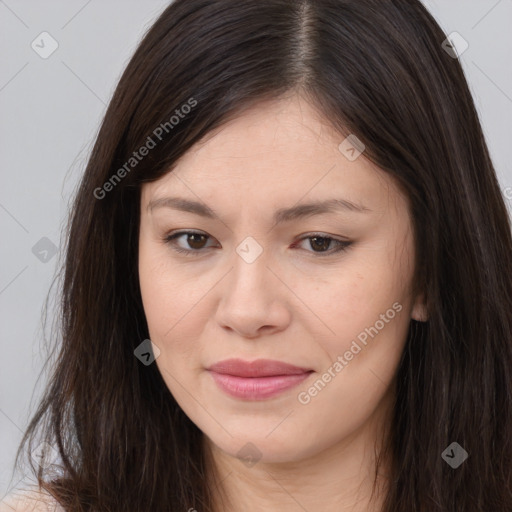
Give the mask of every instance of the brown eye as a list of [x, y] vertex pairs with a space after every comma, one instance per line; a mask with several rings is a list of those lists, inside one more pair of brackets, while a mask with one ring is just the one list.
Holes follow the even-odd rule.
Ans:
[[[164, 242], [171, 245], [172, 249], [179, 253], [192, 256], [201, 254], [205, 250], [212, 247], [204, 244], [212, 237], [204, 233], [192, 231], [181, 231], [164, 236]], [[342, 251], [350, 246], [353, 242], [339, 240], [332, 237], [326, 236], [319, 234], [314, 234], [304, 237], [299, 241], [309, 240], [309, 247], [313, 250], [306, 250], [318, 256], [328, 256]], [[181, 245], [177, 243], [180, 239], [184, 240]], [[334, 248], [330, 248], [333, 244]]]
[[[172, 246], [175, 251], [189, 255], [193, 255], [195, 253], [199, 253], [208, 248], [205, 243], [210, 237], [206, 234], [193, 231], [179, 231], [181, 232], [172, 233], [164, 238], [164, 242]], [[178, 245], [178, 240], [180, 239], [184, 240], [183, 245]]]
[[329, 247], [330, 243], [333, 239], [332, 239], [325, 237], [310, 237], [309, 240], [310, 240], [310, 244], [312, 248], [317, 249], [321, 252], [327, 251]]
[[186, 239], [191, 248], [196, 249], [202, 249], [204, 244], [205, 240], [207, 237], [206, 235], [194, 233], [191, 233], [187, 235], [188, 238]]
[[[309, 247], [314, 250], [307, 252], [311, 252], [320, 256], [324, 256], [323, 252], [327, 256], [344, 250], [348, 248], [352, 243], [351, 241], [344, 241], [340, 240], [330, 237], [319, 234], [314, 234], [307, 236], [303, 237], [300, 241], [309, 240]], [[329, 248], [333, 242], [334, 248], [330, 249]]]

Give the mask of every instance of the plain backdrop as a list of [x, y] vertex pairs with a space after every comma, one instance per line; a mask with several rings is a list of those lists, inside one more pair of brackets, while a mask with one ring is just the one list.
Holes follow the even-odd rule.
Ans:
[[[60, 237], [71, 195], [84, 168], [95, 134], [120, 75], [144, 33], [170, 1], [162, 0], [0, 0], [0, 164], [1, 174], [0, 203], [1, 257], [0, 280], [0, 499], [23, 479], [25, 475], [12, 473], [15, 452], [45, 382], [46, 374], [41, 374], [45, 356], [42, 325], [43, 305], [62, 257]], [[458, 32], [470, 46], [460, 57], [481, 118], [489, 147], [508, 206], [512, 206], [512, 0], [423, 0], [446, 33]], [[43, 57], [57, 45], [57, 49], [50, 55]]]

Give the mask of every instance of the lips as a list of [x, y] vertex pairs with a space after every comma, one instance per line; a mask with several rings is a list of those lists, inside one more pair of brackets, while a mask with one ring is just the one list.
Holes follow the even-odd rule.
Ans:
[[309, 377], [313, 370], [299, 367], [279, 361], [271, 360], [258, 360], [251, 362], [246, 362], [239, 359], [228, 359], [210, 366], [208, 370], [220, 390], [232, 397], [245, 400], [262, 400], [274, 397], [296, 386]]
[[298, 367], [290, 364], [275, 360], [270, 360], [262, 359], [251, 362], [246, 362], [239, 359], [229, 359], [217, 363], [209, 367], [209, 370], [221, 374], [250, 378], [255, 377], [264, 377], [286, 375], [300, 375], [312, 371], [311, 369]]

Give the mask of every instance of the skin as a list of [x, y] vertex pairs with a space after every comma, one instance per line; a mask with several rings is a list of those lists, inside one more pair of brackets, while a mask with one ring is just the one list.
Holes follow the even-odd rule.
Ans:
[[[375, 500], [369, 501], [375, 468], [374, 446], [379, 449], [383, 433], [388, 426], [396, 372], [411, 318], [427, 319], [422, 296], [413, 297], [414, 245], [408, 202], [389, 176], [365, 158], [364, 153], [352, 162], [337, 148], [344, 139], [302, 96], [296, 94], [259, 104], [209, 134], [182, 157], [174, 169], [159, 180], [142, 186], [139, 249], [139, 273], [143, 303], [152, 342], [161, 350], [156, 363], [171, 393], [191, 420], [200, 428], [222, 484], [216, 494], [219, 510], [281, 511], [378, 511], [386, 484], [386, 465], [382, 470]], [[229, 397], [216, 386], [206, 367], [233, 356], [249, 361], [262, 358], [274, 359], [314, 370], [306, 381], [276, 397], [257, 402]], [[276, 226], [272, 222], [273, 211], [308, 201], [343, 198], [366, 207], [367, 212], [341, 211], [297, 219]], [[351, 343], [397, 303], [402, 307], [362, 348], [306, 405], [297, 396], [306, 392], [351, 347]], [[147, 209], [150, 202], [172, 195], [206, 203], [221, 219], [210, 219], [164, 206]], [[169, 233], [189, 229], [205, 233], [207, 238], [180, 236], [173, 245], [196, 252], [190, 256], [177, 253], [164, 239]], [[249, 236], [256, 240], [263, 252], [250, 264], [235, 249]], [[249, 442], [257, 447], [259, 460], [252, 466], [237, 458], [237, 452]], [[336, 253], [336, 241], [315, 243], [306, 237], [319, 232], [324, 236], [353, 242], [347, 249]]]

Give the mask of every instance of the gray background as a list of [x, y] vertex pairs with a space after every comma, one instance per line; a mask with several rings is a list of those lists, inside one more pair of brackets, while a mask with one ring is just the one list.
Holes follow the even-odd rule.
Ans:
[[[12, 474], [15, 451], [47, 377], [41, 373], [46, 353], [43, 343], [42, 308], [62, 255], [51, 251], [58, 248], [70, 197], [82, 171], [107, 104], [123, 69], [146, 30], [168, 4], [167, 0], [130, 1], [68, 0], [0, 0], [0, 157], [1, 173], [0, 204], [1, 256], [0, 279], [0, 498], [19, 483], [24, 475]], [[512, 0], [423, 0], [446, 33], [459, 32], [470, 45], [460, 57], [480, 114], [491, 153], [509, 208], [512, 203], [512, 34]], [[49, 39], [42, 43], [38, 36], [46, 30], [58, 43], [57, 51], [44, 60], [32, 49], [32, 42], [49, 49]]]

